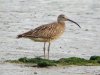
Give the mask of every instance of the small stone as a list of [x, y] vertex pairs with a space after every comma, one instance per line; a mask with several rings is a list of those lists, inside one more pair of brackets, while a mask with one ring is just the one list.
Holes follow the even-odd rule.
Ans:
[[90, 31], [87, 29], [85, 29], [85, 31]]
[[37, 72], [34, 72], [34, 74], [37, 74]]
[[61, 45], [60, 48], [62, 48]]

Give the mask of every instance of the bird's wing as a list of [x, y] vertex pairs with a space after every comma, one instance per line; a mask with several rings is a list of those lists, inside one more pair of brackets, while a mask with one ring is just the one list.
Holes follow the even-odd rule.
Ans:
[[47, 24], [43, 25], [36, 28], [27, 32], [20, 35], [18, 36], [27, 37], [40, 38], [50, 38], [58, 34], [59, 34], [60, 30], [59, 31], [59, 27], [58, 27], [56, 22], [53, 23], [49, 24]]
[[58, 23], [53, 23], [49, 24], [43, 25], [39, 27], [38, 27], [33, 30], [32, 36], [38, 38], [49, 38], [53, 36], [57, 33], [56, 31], [57, 25], [56, 24]]

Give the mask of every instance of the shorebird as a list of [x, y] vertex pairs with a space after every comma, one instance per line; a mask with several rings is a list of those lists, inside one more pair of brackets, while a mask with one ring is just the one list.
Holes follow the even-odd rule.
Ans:
[[54, 22], [47, 24], [42, 25], [36, 28], [22, 34], [20, 34], [16, 37], [19, 38], [28, 38], [36, 42], [44, 42], [44, 48], [43, 46], [44, 54], [44, 59], [45, 57], [45, 50], [46, 50], [45, 46], [46, 42], [50, 43], [48, 45], [48, 58], [49, 60], [49, 56], [50, 46], [51, 42], [59, 37], [64, 33], [65, 27], [65, 21], [69, 21], [72, 22], [81, 28], [79, 24], [76, 22], [72, 20], [67, 18], [65, 15], [61, 14], [58, 16], [58, 17], [56, 22]]

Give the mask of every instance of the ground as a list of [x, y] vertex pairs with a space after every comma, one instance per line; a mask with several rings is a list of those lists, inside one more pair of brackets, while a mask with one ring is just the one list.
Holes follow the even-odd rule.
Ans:
[[[49, 0], [51, 1], [43, 0], [0, 0], [0, 63], [1, 61], [0, 68], [0, 74], [2, 75], [6, 75], [13, 74], [12, 71], [14, 71], [14, 73], [20, 75], [24, 74], [29, 75], [33, 74], [35, 72], [32, 70], [39, 70], [38, 74], [45, 75], [42, 73], [47, 73], [51, 74], [51, 71], [54, 75], [56, 73], [62, 75], [60, 74], [64, 75], [64, 73], [71, 74], [76, 75], [74, 74], [84, 75], [88, 74], [89, 75], [100, 74], [100, 67], [98, 66], [91, 66], [93, 67], [87, 66], [80, 66], [66, 67], [65, 69], [61, 68], [43, 69], [37, 68], [33, 68], [20, 66], [15, 64], [3, 63], [2, 62], [9, 59], [17, 59], [21, 57], [34, 57], [38, 55], [39, 56], [43, 55], [43, 51], [42, 48], [43, 44], [34, 42], [28, 39], [16, 39], [16, 36], [19, 34], [39, 26], [42, 24], [49, 23], [55, 21], [58, 15], [63, 13], [64, 14], [69, 18], [79, 23], [82, 28], [80, 29], [75, 25], [69, 22], [66, 22], [66, 29], [64, 34], [61, 38], [56, 41], [53, 42], [51, 46], [50, 55], [50, 59], [57, 59], [65, 57], [70, 57], [74, 56], [81, 57], [88, 59], [90, 56], [95, 55], [99, 55], [100, 53], [100, 17], [98, 16], [100, 13], [100, 0], [94, 0], [96, 1], [90, 0]], [[54, 70], [55, 69], [59, 72], [54, 72]]]

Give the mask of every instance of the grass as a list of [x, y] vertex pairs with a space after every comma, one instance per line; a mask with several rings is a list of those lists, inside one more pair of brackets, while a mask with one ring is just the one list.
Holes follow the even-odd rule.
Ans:
[[9, 60], [6, 62], [18, 63], [22, 63], [28, 64], [32, 63], [30, 64], [35, 64], [39, 67], [45, 67], [52, 66], [63, 65], [61, 66], [70, 65], [77, 65], [81, 66], [79, 65], [84, 66], [89, 66], [100, 65], [100, 56], [91, 56], [89, 60], [83, 59], [85, 58], [74, 57], [66, 58], [62, 58], [58, 60], [51, 60], [39, 58], [28, 58], [26, 57], [20, 58], [17, 60]]
[[59, 63], [65, 65], [84, 65], [89, 62], [88, 61], [88, 60], [81, 58], [75, 57], [71, 57], [69, 58], [63, 58], [59, 60]]

